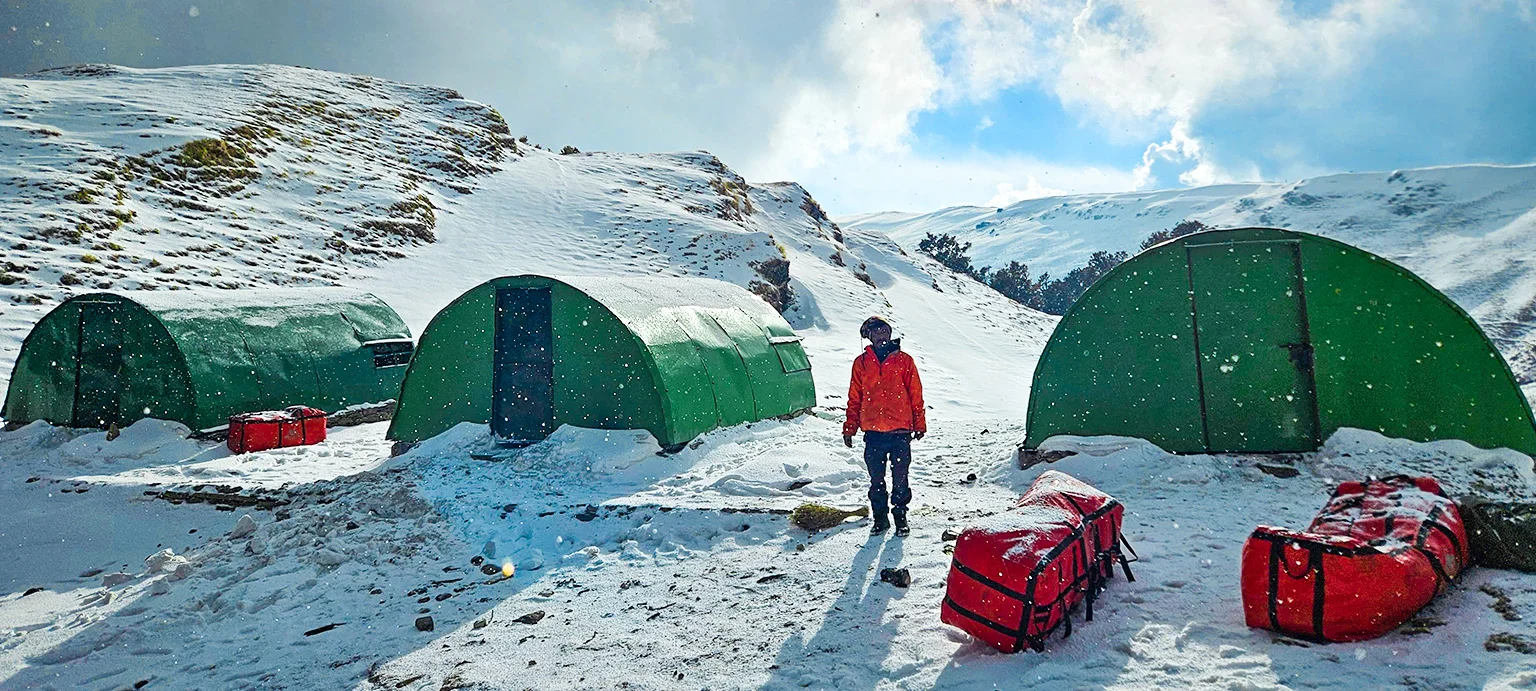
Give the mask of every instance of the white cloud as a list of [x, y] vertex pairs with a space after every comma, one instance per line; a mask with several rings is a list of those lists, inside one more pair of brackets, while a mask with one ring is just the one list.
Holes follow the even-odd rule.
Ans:
[[1131, 189], [1134, 181], [1130, 171], [1088, 166], [1064, 166], [1025, 156], [998, 156], [976, 150], [939, 158], [907, 152], [854, 152], [826, 159], [818, 167], [803, 169], [795, 179], [803, 185], [834, 215], [886, 210], [927, 211], [958, 205], [1001, 206], [1021, 200], [1070, 193]]
[[934, 108], [943, 77], [923, 36], [928, 24], [912, 6], [897, 0], [845, 0], [824, 34], [824, 48], [831, 57], [827, 78], [803, 80], [789, 97], [771, 136], [767, 159], [755, 166], [775, 179], [789, 178], [797, 169], [812, 168], [833, 157], [855, 150], [883, 153], [906, 151], [917, 114]]
[[996, 124], [990, 116], [983, 116], [976, 126], [975, 131], [978, 133], [989, 129]]
[[[1117, 141], [1153, 140], [1130, 175], [1134, 185], [1209, 184], [1258, 174], [1248, 160], [1218, 160], [1193, 130], [1199, 115], [1215, 101], [1262, 98], [1287, 84], [1322, 81], [1348, 70], [1360, 52], [1391, 32], [1414, 26], [1414, 5], [1396, 0], [1339, 0], [1324, 14], [1302, 16], [1290, 0], [956, 0], [903, 3], [881, 0], [842, 0], [837, 18], [826, 28], [822, 43], [834, 58], [827, 73], [798, 84], [770, 137], [771, 164], [753, 167], [775, 171], [777, 177], [799, 177], [846, 154], [868, 151], [884, 154], [907, 151], [918, 115], [961, 100], [983, 101], [1006, 89], [1026, 85], [1041, 86]], [[975, 131], [992, 124], [989, 117]]]
[[1016, 189], [1012, 183], [1008, 182], [1000, 183], [996, 186], [997, 194], [987, 201], [986, 206], [1002, 208], [1024, 200], [1034, 199], [1067, 194], [1066, 191], [1049, 188], [1041, 186], [1034, 175], [1027, 175], [1027, 181], [1025, 189]]
[[666, 48], [668, 44], [661, 35], [659, 18], [653, 14], [620, 9], [614, 12], [609, 31], [616, 45], [637, 58], [642, 59], [649, 57], [653, 54]]

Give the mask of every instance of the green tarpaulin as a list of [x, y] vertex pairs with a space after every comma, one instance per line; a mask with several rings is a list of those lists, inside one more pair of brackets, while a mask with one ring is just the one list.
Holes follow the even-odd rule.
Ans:
[[393, 310], [370, 294], [336, 288], [227, 290], [84, 294], [64, 302], [37, 323], [21, 347], [6, 397], [4, 416], [9, 421], [46, 420], [55, 424], [89, 427], [125, 425], [144, 417], [179, 421], [195, 429], [224, 425], [231, 414], [305, 404], [329, 410], [395, 398], [411, 350], [409, 330]]
[[1505, 447], [1536, 454], [1536, 431], [1528, 405], [1504, 360], [1469, 316], [1438, 291], [1402, 267], [1354, 247], [1318, 236], [1276, 229], [1250, 228], [1198, 233], [1155, 246], [1125, 262], [1096, 282], [1065, 314], [1052, 335], [1034, 372], [1025, 447], [1032, 449], [1052, 435], [1114, 435], [1145, 438], [1173, 452], [1280, 452], [1314, 450], [1335, 430], [1348, 426], [1415, 440], [1461, 439], [1483, 448]]
[[402, 388], [400, 404], [389, 431], [389, 438], [415, 442], [438, 434], [461, 422], [489, 423], [498, 437], [526, 441], [539, 440], [562, 424], [598, 429], [647, 429], [665, 446], [679, 445], [715, 428], [792, 413], [812, 407], [816, 403], [809, 363], [797, 337], [784, 320], [760, 298], [735, 285], [709, 279], [645, 277], [547, 277], [527, 275], [495, 279], [468, 291], [435, 316], [423, 335]]

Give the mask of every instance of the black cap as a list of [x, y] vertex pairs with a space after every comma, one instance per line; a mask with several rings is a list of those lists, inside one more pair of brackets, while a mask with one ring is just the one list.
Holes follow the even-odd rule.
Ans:
[[888, 320], [880, 315], [873, 315], [866, 319], [861, 325], [859, 331], [860, 336], [867, 339], [871, 330], [877, 326], [883, 326], [890, 327]]

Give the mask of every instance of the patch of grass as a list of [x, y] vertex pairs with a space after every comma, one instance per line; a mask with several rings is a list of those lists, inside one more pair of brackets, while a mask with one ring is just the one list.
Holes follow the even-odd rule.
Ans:
[[488, 129], [498, 134], [510, 135], [510, 129], [505, 119], [493, 106], [488, 109], [488, 115], [492, 124]]
[[6, 286], [13, 285], [23, 280], [23, 279], [8, 272], [0, 271], [0, 285]]
[[177, 153], [172, 156], [172, 160], [183, 167], [198, 167], [245, 168], [254, 166], [254, 162], [244, 148], [216, 138], [204, 138], [191, 141], [182, 145]]
[[1512, 651], [1524, 654], [1536, 654], [1536, 642], [1514, 633], [1501, 632], [1492, 634], [1485, 641], [1484, 649], [1490, 652]]
[[93, 202], [96, 196], [101, 193], [97, 190], [86, 188], [82, 188], [65, 196], [65, 199], [83, 204], [88, 204]]
[[81, 285], [83, 282], [75, 273], [66, 273], [60, 276], [59, 281], [60, 284], [70, 286]]
[[1512, 621], [1518, 621], [1523, 618], [1518, 612], [1508, 594], [1502, 589], [1490, 584], [1484, 584], [1478, 590], [1494, 598], [1494, 602], [1490, 604], [1490, 608], [1502, 615], [1505, 620]]
[[80, 262], [87, 264], [96, 264], [100, 262], [100, 259], [96, 256], [92, 254], [85, 254], [80, 257]]
[[1421, 614], [1407, 621], [1399, 630], [1403, 635], [1410, 636], [1432, 634], [1434, 628], [1446, 625], [1446, 621], [1429, 616]]
[[575, 146], [567, 145], [562, 147], [560, 151], [560, 155], [570, 155], [582, 153]]

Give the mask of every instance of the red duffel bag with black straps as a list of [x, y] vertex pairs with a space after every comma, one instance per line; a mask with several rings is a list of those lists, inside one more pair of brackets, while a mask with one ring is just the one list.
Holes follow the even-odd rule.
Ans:
[[1012, 510], [992, 516], [962, 531], [956, 543], [940, 619], [1005, 652], [1017, 652], [1026, 647], [1043, 651], [1045, 639], [1062, 625], [1070, 636], [1072, 611], [1080, 604], [1086, 604], [1086, 620], [1093, 620], [1093, 604], [1120, 562], [1128, 580], [1133, 580], [1121, 546], [1129, 547], [1120, 533], [1124, 509], [1114, 498], [1064, 473], [1046, 470], [1031, 486]]
[[1241, 587], [1247, 625], [1320, 641], [1359, 641], [1381, 636], [1402, 624], [1447, 587], [1469, 562], [1468, 541], [1458, 509], [1433, 478], [1398, 476], [1378, 480], [1342, 483], [1305, 532], [1260, 525], [1247, 540], [1242, 554]]
[[230, 417], [227, 446], [233, 453], [246, 453], [286, 447], [315, 444], [326, 440], [327, 412], [315, 408], [300, 406], [293, 406], [280, 411], [268, 411], [238, 414]]

